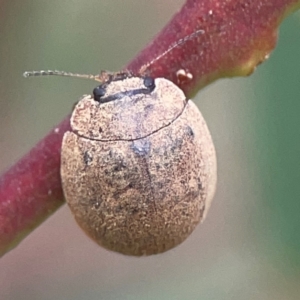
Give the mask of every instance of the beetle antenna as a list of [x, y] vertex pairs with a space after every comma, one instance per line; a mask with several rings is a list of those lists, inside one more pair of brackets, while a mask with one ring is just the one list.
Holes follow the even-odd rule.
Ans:
[[62, 71], [54, 70], [41, 70], [39, 71], [27, 71], [23, 73], [23, 75], [26, 79], [27, 77], [40, 76], [48, 76], [52, 75], [61, 76], [75, 77], [80, 78], [91, 79], [93, 80], [102, 82], [99, 75], [80, 74]]
[[170, 45], [170, 47], [166, 50], [151, 61], [148, 63], [142, 66], [139, 71], [140, 74], [143, 74], [148, 68], [150, 66], [155, 62], [159, 60], [174, 49], [175, 48], [182, 46], [184, 43], [196, 37], [200, 34], [203, 34], [205, 31], [201, 29], [190, 34]]

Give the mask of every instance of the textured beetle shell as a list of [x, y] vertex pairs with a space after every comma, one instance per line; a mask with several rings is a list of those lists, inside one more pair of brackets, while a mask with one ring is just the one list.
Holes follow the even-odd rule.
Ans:
[[[179, 88], [166, 79], [155, 79], [156, 88], [146, 99], [138, 99], [145, 102], [139, 106], [137, 116], [134, 105], [130, 107], [130, 102], [137, 99], [122, 99], [100, 105], [88, 96], [79, 101], [73, 113], [71, 124], [74, 132], [67, 132], [63, 138], [61, 173], [65, 197], [78, 223], [88, 235], [105, 248], [129, 255], [148, 255], [163, 252], [179, 244], [186, 239], [204, 217], [209, 207], [215, 190], [216, 178], [216, 159], [214, 147], [206, 124], [201, 114], [191, 100], [187, 101]], [[120, 107], [130, 109], [131, 123], [134, 118], [137, 124], [127, 127], [127, 120], [122, 114], [129, 115], [126, 111], [119, 111]], [[169, 92], [159, 98], [161, 84], [168, 87]], [[152, 116], [146, 121], [137, 119], [143, 117], [143, 112]], [[155, 107], [158, 101], [158, 109], [152, 108], [150, 113], [145, 107], [151, 105]], [[141, 123], [147, 129], [143, 134], [138, 128]], [[136, 83], [138, 87], [143, 81]], [[98, 110], [102, 105], [102, 113]]]

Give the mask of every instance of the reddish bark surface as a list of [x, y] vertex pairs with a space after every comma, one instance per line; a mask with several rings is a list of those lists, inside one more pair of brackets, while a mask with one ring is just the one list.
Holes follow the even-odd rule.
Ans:
[[[187, 0], [181, 10], [160, 33], [126, 68], [137, 73], [144, 64], [149, 62], [170, 47], [171, 44], [200, 29], [204, 31], [173, 50], [149, 67], [149, 72], [151, 76], [168, 78], [180, 86], [189, 97], [200, 88], [218, 78], [232, 76], [244, 76], [249, 74], [265, 59], [275, 46], [277, 34], [277, 27], [285, 16], [300, 6], [300, 0]], [[69, 117], [67, 117], [25, 156], [0, 177], [0, 256], [17, 244], [26, 235], [64, 203], [59, 171], [60, 167], [60, 152], [61, 142], [64, 132], [69, 129]], [[183, 76], [184, 72], [189, 74], [190, 78]]]

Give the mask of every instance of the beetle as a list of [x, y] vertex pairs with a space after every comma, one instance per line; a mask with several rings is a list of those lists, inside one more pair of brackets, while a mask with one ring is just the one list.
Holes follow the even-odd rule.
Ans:
[[[212, 139], [205, 121], [195, 104], [186, 98], [183, 92], [177, 85], [165, 78], [153, 78], [147, 74], [147, 67], [177, 47], [201, 32], [197, 31], [172, 45], [154, 60], [142, 67], [137, 75], [128, 71], [113, 73], [103, 72], [99, 75], [83, 75], [57, 71], [37, 71], [23, 73], [25, 77], [39, 75], [58, 75], [90, 78], [102, 82], [93, 91], [93, 95], [84, 95], [75, 106], [70, 121], [72, 130], [64, 134], [61, 152], [61, 176], [63, 189], [66, 200], [78, 224], [92, 239], [105, 248], [128, 255], [140, 256], [165, 252], [184, 241], [206, 215], [215, 191], [216, 179], [216, 156]], [[192, 76], [180, 70], [179, 75]]]

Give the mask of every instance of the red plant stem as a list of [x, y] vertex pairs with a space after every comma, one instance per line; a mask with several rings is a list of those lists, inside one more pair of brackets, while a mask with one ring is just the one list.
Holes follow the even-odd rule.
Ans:
[[[287, 14], [300, 6], [299, 0], [226, 0], [187, 0], [181, 10], [160, 33], [126, 68], [137, 74], [144, 64], [149, 62], [167, 49], [171, 44], [200, 29], [205, 31], [170, 52], [161, 59], [150, 66], [148, 73], [154, 77], [165, 77], [179, 85], [184, 91], [188, 97], [203, 86], [220, 77], [243, 75], [248, 75], [255, 69], [256, 65], [263, 61], [275, 46], [278, 26], [280, 22]], [[60, 150], [62, 138], [65, 131], [70, 129], [68, 116], [25, 156], [0, 177], [0, 256], [5, 253], [64, 203], [60, 177]], [[191, 74], [192, 78], [177, 75], [180, 70]]]
[[43, 139], [26, 155], [20, 160], [9, 170], [0, 177], [0, 254], [5, 252], [16, 245], [19, 241], [49, 216], [64, 203], [63, 193], [60, 181], [60, 174], [59, 170], [60, 162], [60, 150], [63, 134], [70, 129], [69, 120], [69, 116], [63, 121]]
[[[151, 66], [150, 72], [152, 76], [168, 78], [179, 86], [187, 95], [191, 95], [202, 87], [221, 77], [244, 76], [251, 74], [259, 63], [263, 62], [274, 48], [277, 40], [277, 29], [280, 23], [285, 16], [300, 6], [299, 0], [253, 0], [249, 1], [245, 0], [188, 0], [181, 10], [159, 34], [126, 68], [138, 73], [140, 66], [152, 60], [168, 48], [171, 44], [200, 29], [204, 31], [204, 33], [189, 41], [182, 47], [178, 47]], [[181, 69], [188, 71], [193, 75], [193, 79], [181, 82], [175, 74]]]

